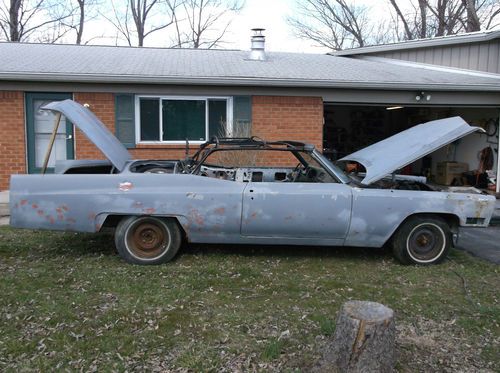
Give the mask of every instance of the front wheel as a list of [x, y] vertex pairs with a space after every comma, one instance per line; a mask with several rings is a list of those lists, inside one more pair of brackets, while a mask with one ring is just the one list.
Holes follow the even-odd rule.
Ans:
[[449, 225], [440, 217], [434, 217], [414, 216], [405, 221], [395, 234], [391, 242], [394, 255], [402, 264], [419, 264], [424, 265], [440, 263], [448, 254], [451, 247], [451, 234]]
[[177, 223], [172, 219], [164, 219], [148, 216], [136, 217], [138, 216], [133, 216], [125, 218], [119, 223], [115, 232], [115, 244], [120, 255], [125, 261], [134, 264], [149, 265], [165, 263], [171, 260], [177, 253], [181, 244], [181, 234]]

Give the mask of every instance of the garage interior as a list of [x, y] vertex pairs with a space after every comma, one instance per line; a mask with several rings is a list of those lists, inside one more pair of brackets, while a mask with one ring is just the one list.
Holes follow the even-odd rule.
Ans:
[[351, 105], [331, 103], [324, 103], [324, 154], [334, 161], [365, 147], [418, 124], [433, 120], [456, 116], [460, 116], [471, 125], [482, 127], [487, 133], [474, 133], [452, 143], [418, 160], [402, 169], [397, 173], [424, 176], [431, 182], [439, 185], [474, 186], [494, 193], [496, 189], [496, 177], [498, 169], [499, 127], [500, 107], [453, 107], [393, 105]]

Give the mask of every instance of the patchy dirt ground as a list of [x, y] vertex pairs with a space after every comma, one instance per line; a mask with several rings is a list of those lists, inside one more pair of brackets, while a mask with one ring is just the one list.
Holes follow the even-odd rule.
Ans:
[[455, 250], [443, 265], [427, 267], [401, 266], [382, 250], [333, 248], [232, 246], [187, 246], [174, 262], [162, 266], [144, 267], [127, 265], [115, 254], [111, 236], [12, 230], [2, 226], [0, 235], [0, 371], [65, 370], [104, 371], [240, 371], [306, 371], [315, 364], [335, 327], [335, 316], [342, 303], [352, 298], [382, 302], [395, 310], [397, 320], [398, 372], [495, 372], [500, 370], [499, 352], [500, 346], [499, 267]]

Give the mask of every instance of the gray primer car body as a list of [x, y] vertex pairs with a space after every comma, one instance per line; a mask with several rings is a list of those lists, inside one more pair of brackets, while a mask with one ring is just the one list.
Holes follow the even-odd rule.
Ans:
[[[333, 245], [380, 247], [387, 241], [405, 219], [415, 214], [441, 214], [455, 217], [459, 225], [484, 227], [488, 225], [494, 208], [494, 198], [471, 189], [471, 193], [447, 191], [385, 189], [354, 182], [309, 145], [303, 148], [337, 180], [333, 183], [265, 182], [223, 180], [196, 174], [175, 173], [162, 174], [133, 172], [136, 163], [124, 147], [89, 110], [70, 100], [48, 104], [45, 109], [61, 112], [87, 135], [106, 155], [110, 161], [67, 161], [55, 168], [61, 173], [73, 166], [80, 167], [95, 165], [114, 167], [109, 174], [70, 174], [12, 175], [10, 192], [11, 223], [13, 227], [88, 232], [98, 232], [109, 216], [148, 216], [171, 217], [177, 219], [189, 242]], [[365, 164], [370, 182], [383, 179], [387, 174], [449, 142], [479, 129], [468, 125], [459, 118], [451, 118], [442, 122], [450, 130], [441, 132], [440, 140], [393, 163], [390, 167], [374, 166], [377, 172], [371, 168], [381, 157], [378, 147], [375, 158], [370, 159], [369, 153], [356, 153], [345, 160], [357, 160]], [[437, 126], [426, 124], [420, 141], [427, 144], [427, 137]], [[384, 146], [392, 152], [399, 150], [387, 139]], [[396, 142], [405, 141], [400, 134]], [[397, 155], [388, 153], [386, 158]]]

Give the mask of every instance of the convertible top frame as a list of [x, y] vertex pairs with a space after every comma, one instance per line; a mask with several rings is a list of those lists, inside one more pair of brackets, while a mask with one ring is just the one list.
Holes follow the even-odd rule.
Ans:
[[[218, 151], [245, 150], [261, 150], [284, 151], [290, 151], [305, 167], [308, 164], [300, 154], [301, 151], [313, 154], [315, 150], [314, 145], [296, 141], [280, 140], [282, 141], [266, 141], [256, 136], [245, 138], [220, 138], [214, 136], [208, 141], [200, 145], [198, 151], [191, 157], [186, 157], [186, 162], [194, 164], [195, 166], [190, 173], [194, 174], [199, 171], [200, 167], [204, 162], [213, 152]], [[322, 165], [328, 173], [332, 176], [339, 182], [342, 182], [333, 170], [318, 159], [316, 160]], [[189, 151], [189, 144], [186, 139], [186, 155]]]
[[[218, 137], [214, 136], [208, 141], [200, 145], [198, 151], [190, 158], [197, 162], [200, 158], [204, 158], [205, 152], [210, 152], [223, 146], [226, 150], [249, 149], [254, 149], [259, 150], [263, 149], [276, 150], [294, 150], [311, 152], [315, 149], [314, 145], [292, 140], [270, 141], [266, 141], [256, 136], [237, 138]], [[186, 144], [188, 147], [188, 143], [186, 140]]]

